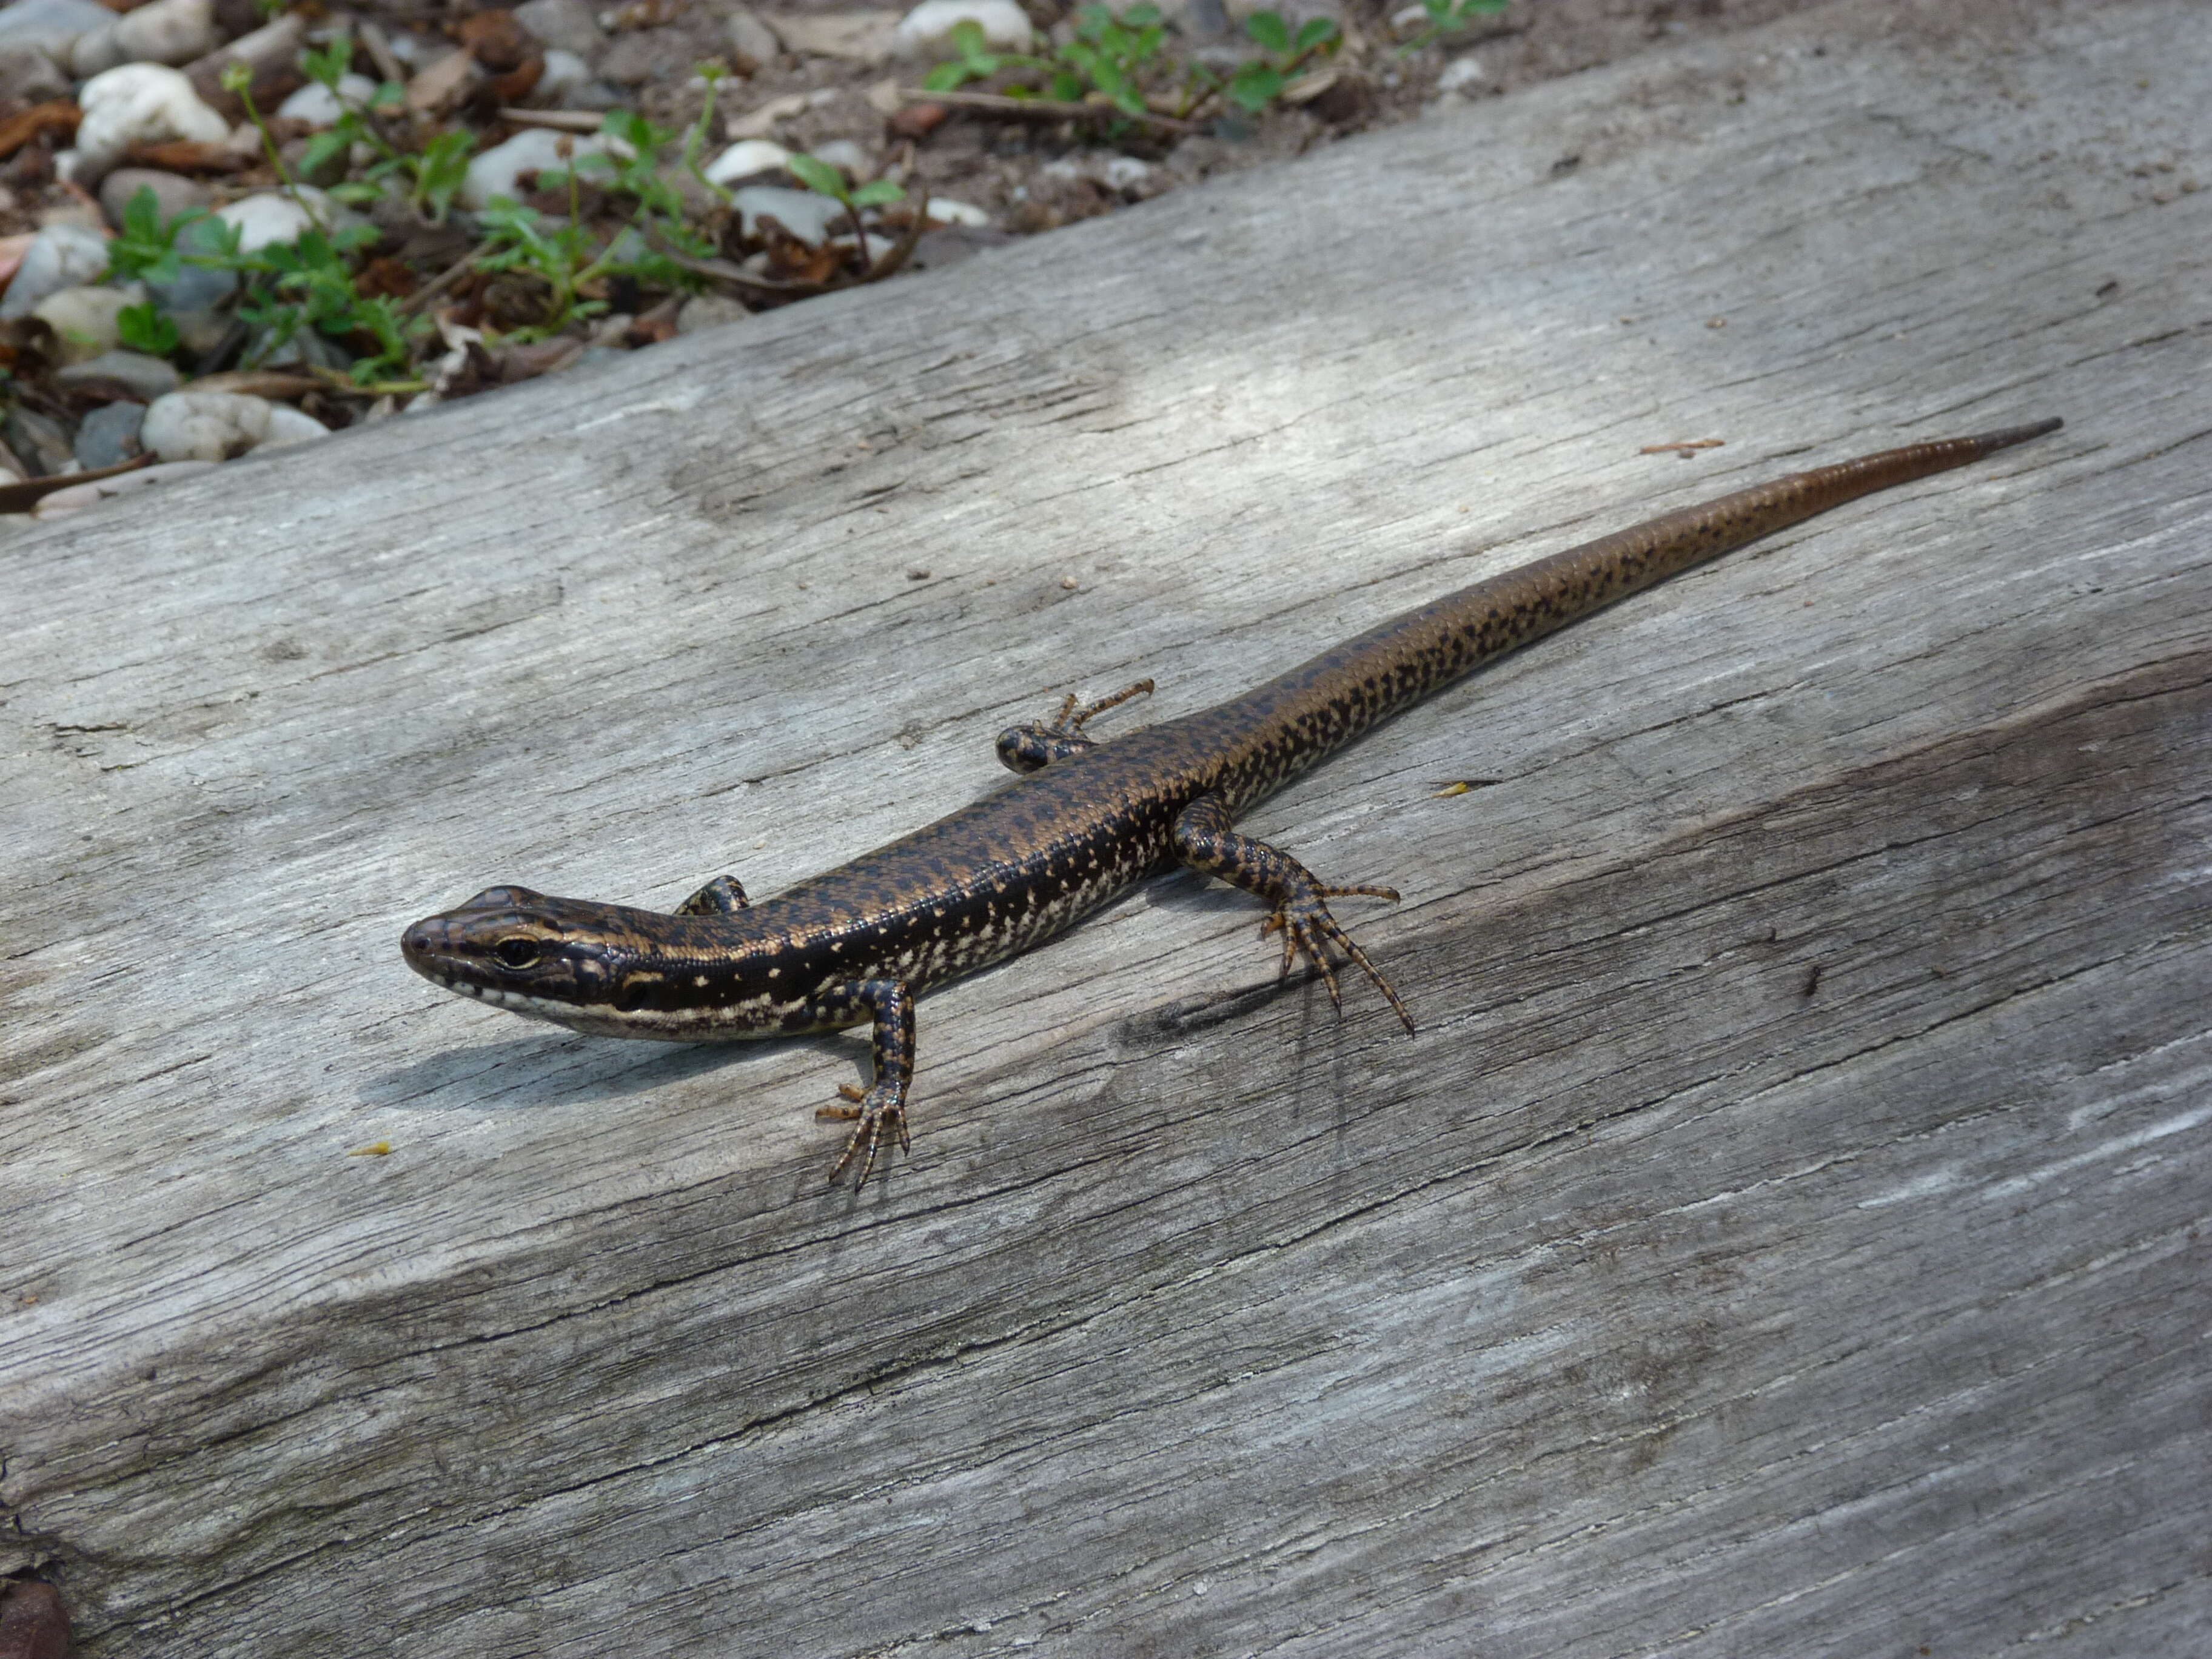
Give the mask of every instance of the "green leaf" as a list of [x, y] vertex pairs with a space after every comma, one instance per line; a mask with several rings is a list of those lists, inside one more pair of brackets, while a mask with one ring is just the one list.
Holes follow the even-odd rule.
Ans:
[[380, 84], [368, 100], [368, 107], [373, 111], [382, 112], [397, 111], [404, 106], [404, 88], [399, 82], [386, 81]]
[[1285, 83], [1283, 76], [1271, 66], [1258, 63], [1249, 63], [1239, 67], [1231, 78], [1226, 91], [1228, 99], [1248, 112], [1257, 114], [1279, 94]]
[[1290, 51], [1290, 33], [1280, 15], [1273, 11], [1263, 10], [1253, 13], [1246, 21], [1245, 30], [1249, 38], [1267, 51], [1279, 53]]
[[948, 43], [977, 75], [993, 73], [997, 66], [995, 61], [988, 52], [988, 40], [979, 23], [971, 19], [963, 19], [954, 25], [949, 33]]
[[353, 55], [353, 43], [349, 35], [341, 34], [333, 39], [325, 51], [319, 52], [310, 48], [301, 50], [298, 58], [299, 69], [312, 81], [318, 82], [336, 93], [341, 77], [349, 68]]
[[1054, 99], [1064, 102], [1080, 101], [1085, 89], [1084, 82], [1079, 76], [1066, 70], [1055, 72], [1051, 83], [1051, 94]]
[[805, 187], [841, 202], [848, 201], [848, 188], [842, 174], [838, 168], [810, 155], [793, 155], [787, 163], [787, 169]]
[[309, 139], [298, 163], [299, 172], [311, 175], [350, 147], [351, 135], [339, 127], [314, 133]]
[[940, 92], [957, 89], [970, 77], [970, 72], [964, 64], [947, 62], [938, 64], [924, 76], [921, 85], [924, 91]]
[[1141, 3], [1130, 8], [1121, 15], [1123, 23], [1141, 27], [1160, 24], [1164, 20], [1164, 14], [1158, 6], [1149, 3]]
[[176, 349], [180, 339], [175, 323], [149, 302], [125, 307], [118, 312], [116, 319], [118, 340], [126, 349], [163, 358]]
[[905, 193], [900, 185], [888, 179], [878, 179], [862, 185], [852, 193], [849, 203], [855, 208], [863, 209], [882, 205], [903, 199]]
[[1294, 51], [1302, 55], [1316, 48], [1338, 34], [1338, 25], [1334, 21], [1328, 18], [1311, 19], [1301, 27], [1295, 39]]

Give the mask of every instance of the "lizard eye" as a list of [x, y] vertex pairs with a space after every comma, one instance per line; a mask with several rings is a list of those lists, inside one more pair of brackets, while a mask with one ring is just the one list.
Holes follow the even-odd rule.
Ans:
[[526, 937], [516, 936], [501, 939], [493, 947], [494, 953], [502, 963], [512, 969], [526, 969], [538, 962], [542, 953], [541, 947], [537, 940]]

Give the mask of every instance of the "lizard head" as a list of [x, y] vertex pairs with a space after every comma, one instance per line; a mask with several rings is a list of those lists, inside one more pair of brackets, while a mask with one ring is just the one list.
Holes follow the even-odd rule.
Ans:
[[401, 940], [402, 955], [411, 968], [441, 988], [532, 1017], [574, 1024], [579, 1016], [617, 1018], [641, 1000], [641, 986], [624, 987], [628, 957], [619, 908], [555, 898], [520, 886], [486, 888], [455, 909], [425, 918], [407, 929]]
[[758, 1035], [797, 1029], [799, 975], [784, 975], [775, 941], [741, 911], [727, 915], [665, 915], [634, 908], [551, 896], [514, 885], [486, 888], [454, 909], [425, 918], [406, 929], [399, 943], [407, 965], [444, 989], [522, 1015], [595, 1034], [678, 1040]]

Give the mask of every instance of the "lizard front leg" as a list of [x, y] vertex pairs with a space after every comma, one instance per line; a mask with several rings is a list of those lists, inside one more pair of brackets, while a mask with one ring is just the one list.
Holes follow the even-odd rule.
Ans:
[[1282, 973], [1286, 975], [1301, 951], [1320, 972], [1334, 1004], [1340, 1008], [1340, 993], [1328, 948], [1335, 945], [1376, 985], [1411, 1034], [1416, 1030], [1411, 1015], [1392, 987], [1334, 920], [1325, 901], [1331, 896], [1364, 896], [1398, 901], [1396, 890], [1374, 885], [1333, 886], [1322, 884], [1293, 858], [1273, 846], [1235, 832], [1228, 811], [1215, 799], [1206, 795], [1191, 803], [1176, 817], [1172, 833], [1173, 851], [1181, 863], [1215, 876], [1264, 900], [1273, 909], [1262, 926], [1262, 938], [1279, 931], [1283, 934]]
[[1004, 730], [996, 738], [996, 751], [1002, 763], [1010, 769], [1023, 774], [1035, 772], [1053, 763], [1096, 746], [1081, 729], [1090, 719], [1153, 690], [1153, 682], [1146, 678], [1120, 691], [1079, 709], [1076, 694], [1068, 693], [1056, 715], [1051, 720], [1026, 722]]
[[868, 1008], [872, 1013], [873, 1081], [865, 1091], [847, 1084], [838, 1092], [854, 1105], [820, 1108], [817, 1119], [854, 1121], [854, 1127], [829, 1180], [834, 1184], [856, 1157], [861, 1159], [854, 1190], [865, 1185], [882, 1150], [895, 1137], [902, 1152], [911, 1149], [906, 1121], [906, 1100], [913, 1073], [915, 1028], [913, 993], [902, 980], [853, 981], [837, 988], [836, 1000]]

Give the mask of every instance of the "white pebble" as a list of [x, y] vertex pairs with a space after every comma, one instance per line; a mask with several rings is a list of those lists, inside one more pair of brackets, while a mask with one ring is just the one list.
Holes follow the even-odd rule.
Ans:
[[[480, 210], [495, 197], [517, 198], [520, 175], [548, 170], [566, 170], [583, 157], [596, 154], [629, 155], [628, 147], [605, 135], [568, 135], [541, 128], [529, 128], [472, 158], [456, 197], [460, 204], [470, 210]], [[560, 151], [565, 144], [571, 152], [565, 159]], [[589, 178], [592, 170], [586, 168], [581, 177]]]
[[270, 408], [266, 434], [258, 447], [274, 447], [329, 436], [331, 430], [303, 411], [283, 403], [272, 403]]
[[926, 211], [927, 218], [943, 224], [957, 224], [981, 228], [990, 225], [991, 217], [988, 211], [975, 205], [951, 198], [930, 198], [927, 202]]
[[939, 50], [958, 23], [973, 21], [981, 28], [987, 45], [1009, 50], [1025, 51], [1031, 44], [1034, 31], [1027, 15], [1015, 0], [923, 0], [900, 21], [895, 34], [901, 50], [917, 56]]
[[874, 158], [855, 141], [847, 138], [828, 140], [815, 147], [810, 153], [817, 159], [838, 168], [852, 180], [864, 180], [873, 175]]
[[120, 341], [116, 317], [123, 308], [145, 301], [143, 288], [134, 283], [131, 289], [91, 286], [67, 287], [47, 295], [33, 308], [30, 314], [46, 322], [54, 331], [62, 363], [72, 364], [89, 360], [117, 346]]
[[155, 64], [132, 63], [95, 75], [79, 89], [78, 102], [83, 117], [75, 138], [79, 172], [104, 173], [134, 144], [185, 141], [216, 143], [229, 137], [229, 125], [199, 98], [188, 78], [177, 70]]
[[1040, 170], [1046, 176], [1068, 179], [1086, 179], [1116, 191], [1126, 190], [1148, 178], [1153, 170], [1149, 163], [1126, 155], [1085, 152], [1080, 156], [1064, 156], [1044, 165]]
[[717, 185], [728, 185], [747, 179], [782, 171], [790, 158], [791, 151], [769, 139], [744, 139], [728, 147], [703, 170], [705, 178]]
[[279, 104], [275, 113], [281, 118], [301, 122], [318, 131], [336, 125], [349, 108], [362, 109], [374, 93], [378, 84], [365, 76], [349, 72], [341, 76], [336, 93], [321, 82], [313, 82], [292, 93]]
[[267, 246], [294, 242], [307, 230], [327, 226], [329, 215], [324, 202], [315, 199], [322, 194], [309, 186], [300, 186], [301, 194], [324, 213], [323, 227], [319, 227], [316, 215], [306, 203], [280, 192], [263, 192], [246, 197], [217, 210], [215, 216], [240, 231], [240, 252], [250, 254]]
[[569, 94], [590, 85], [592, 77], [586, 60], [573, 52], [550, 46], [543, 52], [544, 64], [539, 78], [530, 94], [530, 102], [539, 106], [560, 107]]
[[734, 191], [733, 202], [746, 231], [751, 233], [759, 216], [773, 216], [798, 240], [817, 246], [838, 227], [850, 228], [844, 208], [830, 198], [806, 191], [769, 185], [750, 185]]
[[1474, 56], [1465, 56], [1455, 59], [1446, 66], [1438, 77], [1437, 87], [1439, 93], [1464, 92], [1471, 94], [1486, 78], [1482, 65]]
[[158, 397], [149, 405], [140, 434], [141, 445], [166, 461], [222, 461], [241, 455], [263, 444], [283, 444], [328, 434], [325, 428], [301, 412], [251, 394], [185, 390]]

